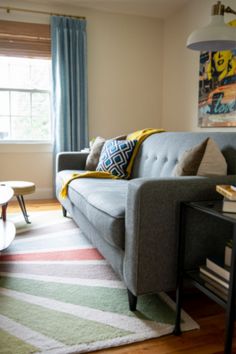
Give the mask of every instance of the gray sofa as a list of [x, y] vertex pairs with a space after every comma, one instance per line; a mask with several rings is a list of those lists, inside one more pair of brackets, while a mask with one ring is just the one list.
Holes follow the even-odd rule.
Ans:
[[[131, 180], [114, 180], [86, 178], [73, 180], [70, 184], [68, 190], [68, 197], [61, 199], [60, 192], [65, 176], [75, 172], [84, 170], [87, 154], [82, 152], [64, 152], [57, 155], [57, 177], [56, 181], [57, 197], [62, 205], [64, 214], [68, 211], [77, 224], [92, 243], [108, 261], [127, 286], [128, 291], [130, 310], [136, 310], [137, 296], [154, 292], [173, 290], [176, 285], [177, 243], [177, 236], [176, 232], [179, 206], [179, 201], [187, 201], [221, 199], [221, 197], [215, 190], [215, 184], [229, 184], [236, 181], [236, 132], [167, 132], [153, 135], [144, 141], [140, 148], [134, 164]], [[228, 166], [228, 175], [219, 177], [172, 177], [172, 172], [178, 160], [184, 152], [200, 143], [208, 137], [212, 137], [218, 145], [225, 156]], [[214, 253], [222, 253], [226, 229], [213, 221], [211, 226], [206, 228], [203, 219], [198, 215], [189, 215], [188, 230], [190, 242], [187, 257], [187, 265], [191, 268], [204, 261], [207, 254], [214, 249]], [[222, 242], [213, 245], [210, 241], [211, 232], [222, 232]], [[199, 242], [199, 233], [204, 230], [205, 242]]]

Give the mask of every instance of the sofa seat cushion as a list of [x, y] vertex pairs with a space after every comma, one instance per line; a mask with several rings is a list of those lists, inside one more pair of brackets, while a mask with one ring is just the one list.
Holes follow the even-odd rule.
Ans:
[[[114, 246], [124, 249], [125, 227], [125, 209], [128, 181], [126, 180], [100, 179], [92, 178], [82, 178], [73, 180], [69, 185], [68, 190], [68, 197], [75, 207], [78, 208], [89, 221], [99, 232], [101, 236], [108, 242]], [[85, 171], [77, 171], [65, 170], [58, 173], [57, 178], [57, 196], [65, 180], [73, 173], [83, 172]]]

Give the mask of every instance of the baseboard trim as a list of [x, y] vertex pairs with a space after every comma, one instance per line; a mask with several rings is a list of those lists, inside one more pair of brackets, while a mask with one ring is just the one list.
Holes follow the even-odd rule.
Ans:
[[27, 200], [47, 199], [53, 199], [54, 197], [53, 188], [37, 188], [37, 186], [36, 185], [36, 189], [34, 193], [25, 196], [23, 197]]

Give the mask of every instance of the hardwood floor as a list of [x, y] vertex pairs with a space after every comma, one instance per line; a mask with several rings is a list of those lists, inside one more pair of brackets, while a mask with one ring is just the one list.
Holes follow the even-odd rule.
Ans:
[[[200, 329], [186, 332], [179, 336], [170, 335], [155, 339], [133, 344], [127, 346], [109, 349], [100, 351], [101, 354], [171, 354], [175, 353], [196, 354], [220, 354], [224, 353], [224, 340], [225, 318], [224, 310], [218, 305], [196, 290], [190, 292], [184, 295], [184, 309], [200, 325]], [[234, 341], [232, 353], [236, 353], [236, 341]]]
[[[189, 315], [200, 325], [200, 329], [184, 333], [180, 336], [169, 335], [160, 338], [120, 347], [103, 350], [95, 353], [104, 354], [171, 354], [175, 353], [196, 354], [218, 354], [223, 353], [224, 343], [225, 317], [225, 311], [218, 305], [196, 290], [187, 290], [184, 296], [184, 308]], [[59, 203], [55, 200], [35, 200], [37, 201], [26, 200], [26, 206], [28, 211], [52, 210], [60, 209]], [[18, 203], [14, 201], [10, 201], [8, 209], [8, 212], [16, 212], [19, 208]], [[235, 339], [233, 345], [233, 353], [236, 353], [236, 330], [235, 332]], [[174, 300], [174, 294], [169, 294], [173, 298]]]
[[[45, 200], [25, 200], [26, 207], [27, 211], [38, 211], [61, 209], [59, 202], [55, 199], [49, 199]], [[14, 197], [9, 203], [8, 207], [7, 212], [15, 212], [19, 211], [21, 214], [21, 211], [18, 203], [17, 200], [16, 201]]]

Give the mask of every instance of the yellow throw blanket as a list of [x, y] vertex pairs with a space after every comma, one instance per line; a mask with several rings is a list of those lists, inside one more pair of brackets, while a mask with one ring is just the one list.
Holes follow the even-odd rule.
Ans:
[[[127, 140], [137, 140], [135, 147], [130, 160], [126, 172], [127, 170], [127, 179], [131, 174], [134, 161], [137, 154], [140, 146], [145, 139], [151, 135], [155, 133], [160, 133], [165, 131], [162, 129], [153, 129], [147, 128], [149, 129], [140, 130], [130, 134], [127, 136]], [[80, 173], [76, 173], [72, 174], [70, 178], [66, 181], [65, 182], [60, 193], [60, 195], [63, 199], [67, 197], [68, 187], [69, 183], [75, 179], [82, 178], [94, 178], [117, 179], [120, 177], [116, 176], [115, 176], [108, 172], [98, 171], [86, 171], [88, 172]]]
[[137, 154], [140, 146], [145, 139], [151, 135], [155, 133], [160, 133], [165, 131], [162, 129], [154, 129], [148, 128], [146, 129], [140, 130], [130, 134], [127, 136], [127, 140], [137, 140], [135, 147], [130, 160], [126, 172], [127, 170], [127, 175], [129, 178], [131, 174], [134, 161]]

